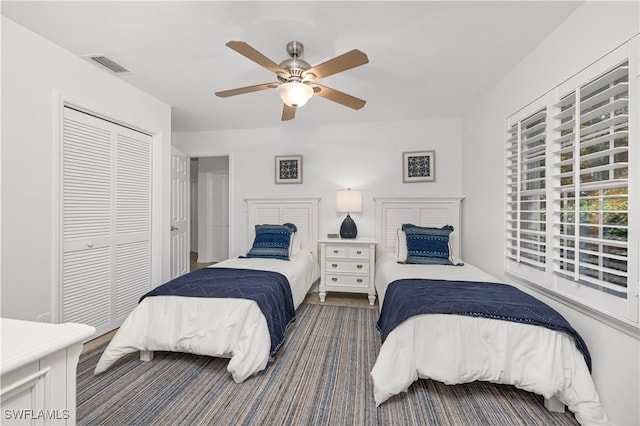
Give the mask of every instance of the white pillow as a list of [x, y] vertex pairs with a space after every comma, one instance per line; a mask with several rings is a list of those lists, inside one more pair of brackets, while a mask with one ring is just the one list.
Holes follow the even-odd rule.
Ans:
[[405, 262], [407, 258], [408, 251], [407, 250], [406, 233], [401, 229], [403, 228], [398, 228], [397, 231], [396, 252], [397, 256], [397, 261], [401, 262]]
[[291, 234], [290, 244], [289, 246], [290, 252], [290, 256], [296, 255], [296, 254], [300, 252], [301, 248], [302, 240], [299, 235], [295, 232]]

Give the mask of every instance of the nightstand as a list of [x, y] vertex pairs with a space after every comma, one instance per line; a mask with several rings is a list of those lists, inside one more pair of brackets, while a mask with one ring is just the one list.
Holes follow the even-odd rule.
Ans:
[[370, 305], [374, 305], [376, 297], [376, 291], [374, 286], [375, 266], [375, 250], [376, 242], [375, 238], [365, 237], [360, 237], [353, 239], [319, 239], [321, 275], [319, 289], [320, 301], [324, 303], [327, 291], [359, 293], [367, 293]]

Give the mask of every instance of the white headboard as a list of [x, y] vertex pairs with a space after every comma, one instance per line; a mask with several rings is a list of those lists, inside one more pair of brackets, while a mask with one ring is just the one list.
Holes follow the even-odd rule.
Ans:
[[397, 231], [405, 222], [420, 226], [440, 227], [446, 225], [452, 225], [455, 229], [450, 235], [450, 244], [453, 256], [460, 258], [461, 250], [461, 202], [464, 197], [456, 196], [457, 197], [387, 198], [378, 197], [374, 198], [376, 206], [376, 231], [378, 254], [396, 251]]
[[309, 251], [313, 253], [317, 253], [317, 247], [319, 232], [318, 205], [320, 198], [245, 198], [248, 206], [248, 238], [252, 238], [255, 225], [266, 224], [275, 224], [292, 223], [296, 225], [297, 229], [297, 237], [301, 237], [301, 248]]

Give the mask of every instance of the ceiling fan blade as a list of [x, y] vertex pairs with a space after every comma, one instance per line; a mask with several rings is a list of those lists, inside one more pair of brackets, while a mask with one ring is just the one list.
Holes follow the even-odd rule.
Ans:
[[296, 117], [295, 116], [297, 108], [295, 108], [291, 107], [286, 104], [284, 104], [281, 121], [287, 121], [292, 119]]
[[364, 107], [366, 103], [366, 101], [336, 90], [316, 83], [311, 85], [314, 89], [314, 95], [316, 95], [354, 109], [358, 110]]
[[[368, 58], [366, 54], [357, 49], [355, 49], [350, 51], [316, 66], [304, 72], [303, 76], [309, 76], [311, 80], [316, 80], [344, 71], [368, 63]], [[308, 74], [316, 75], [314, 78]]]
[[225, 45], [237, 52], [267, 69], [275, 73], [280, 74], [288, 75], [288, 71], [284, 69], [246, 43], [239, 41], [230, 41]]
[[215, 95], [219, 97], [223, 97], [223, 98], [237, 95], [259, 91], [268, 89], [275, 88], [281, 84], [274, 81], [274, 83], [268, 83], [239, 88], [223, 91], [215, 92]]

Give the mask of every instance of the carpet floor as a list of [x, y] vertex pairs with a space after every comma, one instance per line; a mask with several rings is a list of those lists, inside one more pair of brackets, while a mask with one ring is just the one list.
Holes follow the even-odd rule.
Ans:
[[507, 386], [480, 382], [451, 386], [429, 380], [418, 380], [406, 392], [392, 398], [376, 409], [369, 372], [374, 364], [380, 345], [379, 335], [375, 328], [377, 310], [372, 309], [311, 304], [302, 304], [298, 310], [298, 321], [289, 329], [286, 343], [279, 351], [275, 362], [268, 365], [266, 370], [239, 384], [234, 383], [225, 368], [229, 360], [181, 353], [157, 352], [152, 362], [140, 362], [136, 353], [126, 356], [100, 376], [93, 376], [93, 370], [107, 342], [82, 353], [77, 372], [77, 424], [82, 425], [122, 425], [127, 424], [150, 425], [204, 424], [209, 425], [577, 425], [572, 413], [551, 413], [544, 408], [542, 397]]

